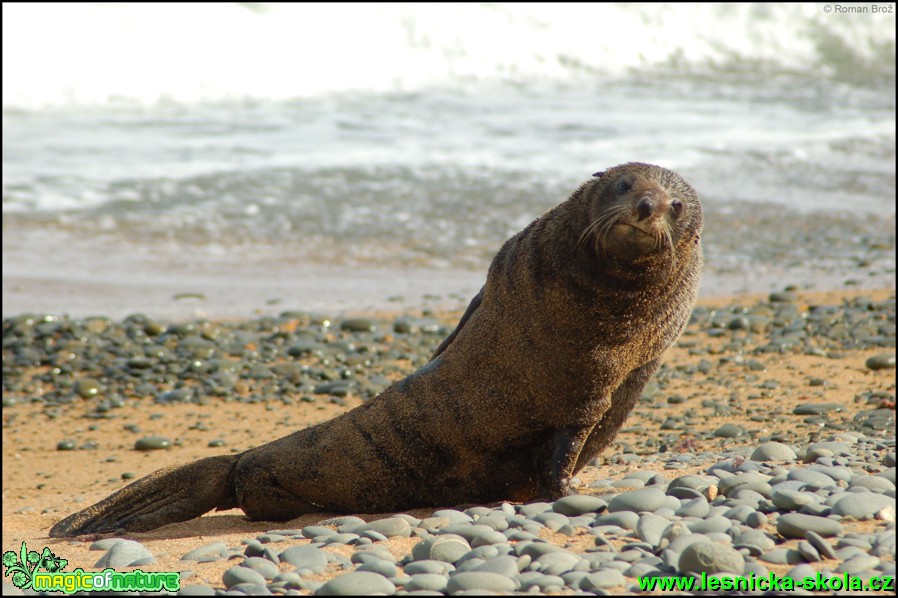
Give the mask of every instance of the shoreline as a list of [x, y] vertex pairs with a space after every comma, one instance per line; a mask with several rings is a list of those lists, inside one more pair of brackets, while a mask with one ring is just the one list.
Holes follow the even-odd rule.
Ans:
[[[144, 245], [66, 234], [3, 230], [2, 314], [4, 318], [26, 313], [39, 313], [80, 318], [99, 315], [117, 320], [138, 312], [159, 320], [180, 321], [196, 318], [223, 319], [275, 316], [284, 311], [301, 310], [336, 317], [426, 309], [433, 311], [463, 310], [485, 282], [489, 263], [486, 259], [481, 267], [434, 267], [421, 264], [382, 265], [371, 255], [365, 263], [325, 263], [270, 247], [199, 249], [168, 243]], [[821, 261], [808, 266], [793, 260], [780, 263], [761, 263], [743, 266], [706, 264], [698, 297], [702, 300], [771, 293], [788, 287], [804, 292], [862, 292], [895, 287], [894, 264], [873, 260], [865, 264], [844, 264]]]

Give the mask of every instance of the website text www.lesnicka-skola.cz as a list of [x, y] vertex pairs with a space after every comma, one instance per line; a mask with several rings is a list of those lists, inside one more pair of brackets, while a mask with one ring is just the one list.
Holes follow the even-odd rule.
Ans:
[[709, 575], [703, 572], [700, 576], [666, 577], [648, 577], [638, 578], [641, 591], [761, 591], [786, 592], [801, 589], [808, 591], [836, 591], [887, 592], [891, 593], [895, 591], [894, 577], [888, 576], [863, 578], [847, 573], [827, 576], [820, 572], [813, 576], [796, 579], [781, 577], [771, 572], [768, 576], [758, 576], [753, 573], [746, 576], [731, 576]]

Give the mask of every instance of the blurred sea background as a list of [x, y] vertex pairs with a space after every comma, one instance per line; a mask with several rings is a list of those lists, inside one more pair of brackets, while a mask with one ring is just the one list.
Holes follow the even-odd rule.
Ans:
[[864, 4], [255, 4], [3, 4], [3, 316], [29, 311], [118, 316], [141, 310], [156, 317], [241, 316], [296, 308], [347, 312], [420, 306], [461, 307], [481, 287], [490, 260], [504, 240], [561, 200], [594, 172], [628, 161], [652, 162], [679, 171], [700, 193], [706, 214], [704, 295], [770, 292], [788, 285], [816, 289], [895, 288], [895, 16]]

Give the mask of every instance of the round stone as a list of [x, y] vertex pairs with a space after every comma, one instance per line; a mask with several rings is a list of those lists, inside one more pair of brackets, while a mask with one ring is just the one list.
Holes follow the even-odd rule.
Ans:
[[372, 320], [365, 318], [354, 318], [342, 321], [340, 326], [341, 330], [353, 332], [373, 332], [377, 329], [376, 325]]
[[556, 552], [552, 552], [541, 555], [536, 561], [539, 565], [539, 570], [543, 573], [549, 575], [560, 575], [571, 570], [580, 562], [581, 558], [578, 556], [566, 551], [560, 551]]
[[790, 548], [780, 548], [768, 551], [760, 555], [759, 559], [768, 563], [781, 565], [792, 564], [799, 564], [805, 562], [805, 558], [798, 550], [794, 550]]
[[793, 490], [785, 489], [779, 490], [774, 488], [772, 499], [773, 504], [777, 507], [789, 511], [795, 511], [806, 505], [815, 504], [819, 501], [814, 494]]
[[[397, 517], [391, 517], [370, 522], [362, 531], [366, 529], [380, 533], [387, 537], [409, 537], [411, 533], [411, 528], [409, 523], [405, 519]], [[360, 533], [358, 530], [356, 533]]]
[[836, 573], [845, 573], [857, 575], [862, 572], [874, 569], [880, 564], [881, 560], [875, 556], [862, 554], [851, 558], [841, 563], [835, 570]]
[[645, 513], [640, 517], [636, 527], [637, 534], [640, 539], [648, 543], [654, 547], [659, 545], [664, 531], [670, 525], [670, 521], [662, 517], [649, 513]]
[[165, 449], [169, 449], [172, 445], [171, 440], [167, 438], [158, 436], [151, 436], [139, 439], [135, 444], [134, 448], [140, 451], [144, 451]]
[[889, 354], [882, 354], [870, 357], [865, 362], [866, 367], [872, 370], [889, 369], [895, 369], [896, 365], [896, 355], [893, 353]]
[[665, 494], [661, 489], [653, 487], [648, 487], [623, 493], [616, 496], [608, 503], [608, 512], [613, 513], [624, 511], [629, 511], [637, 513], [642, 512], [653, 512], [662, 507], [665, 499]]
[[796, 406], [792, 412], [795, 415], [822, 415], [834, 411], [838, 412], [844, 410], [844, 405], [837, 403], [809, 403]]
[[716, 486], [718, 481], [716, 477], [693, 474], [688, 474], [674, 479], [668, 484], [668, 491], [674, 488], [687, 488], [701, 492], [713, 485]]
[[731, 520], [722, 516], [713, 516], [690, 523], [686, 526], [694, 534], [725, 533], [731, 528], [733, 524]]
[[768, 298], [769, 302], [774, 303], [785, 303], [794, 302], [798, 300], [797, 296], [794, 292], [788, 291], [783, 291], [779, 292], [773, 292], [769, 294]]
[[322, 573], [326, 569], [328, 561], [326, 553], [315, 546], [305, 545], [297, 545], [286, 549], [280, 553], [279, 557], [282, 562], [286, 562], [292, 565], [298, 569], [307, 569], [315, 573]]
[[426, 574], [431, 574], [446, 575], [456, 569], [453, 565], [447, 562], [425, 559], [411, 562], [404, 566], [404, 572], [409, 575]]
[[620, 527], [621, 529], [635, 530], [640, 516], [635, 512], [628, 510], [602, 515], [597, 517], [595, 522], [596, 526], [603, 526], [608, 525]]
[[528, 580], [526, 586], [522, 585], [522, 589], [528, 592], [536, 592], [537, 590], [543, 593], [557, 593], [561, 592], [565, 585], [564, 579], [556, 575], [541, 575], [541, 576]]
[[[433, 517], [444, 517], [448, 519], [450, 524], [458, 524], [471, 523], [473, 520], [471, 516], [458, 510], [450, 509], [441, 509], [432, 514]], [[552, 506], [547, 503], [530, 503], [532, 504], [520, 506], [522, 514], [526, 508], [541, 505], [546, 506], [541, 510], [546, 510]]]
[[219, 556], [227, 549], [227, 545], [223, 542], [214, 542], [209, 544], [199, 547], [190, 551], [180, 558], [181, 560], [188, 561], [193, 561], [204, 557], [213, 556]]
[[787, 538], [804, 538], [807, 531], [812, 531], [823, 537], [830, 537], [840, 535], [843, 531], [843, 526], [837, 521], [828, 518], [798, 513], [789, 513], [779, 517], [777, 521], [777, 531], [783, 536]]
[[728, 423], [721, 426], [713, 432], [713, 437], [726, 438], [734, 438], [743, 435], [745, 432], [745, 428], [736, 424]]
[[883, 477], [876, 475], [869, 475], [865, 476], [860, 476], [853, 478], [849, 484], [849, 487], [863, 487], [868, 489], [872, 492], [881, 494], [886, 492], [895, 490], [895, 484]]
[[310, 539], [321, 537], [329, 537], [337, 535], [338, 532], [328, 527], [317, 525], [312, 525], [302, 528], [301, 532], [303, 537]]
[[280, 572], [278, 566], [273, 562], [263, 557], [248, 557], [239, 565], [241, 566], [255, 571], [263, 576], [267, 580], [271, 580]]
[[806, 540], [798, 542], [797, 548], [798, 552], [809, 562], [817, 562], [821, 560], [819, 552]]
[[359, 548], [351, 557], [351, 562], [362, 564], [379, 561], [386, 561], [392, 563], [396, 563], [396, 557], [388, 550], [382, 546], [371, 545]]
[[424, 573], [411, 576], [409, 581], [405, 584], [404, 589], [409, 592], [421, 590], [426, 591], [442, 592], [446, 589], [448, 582], [448, 577], [444, 575], [428, 573]]
[[769, 476], [752, 471], [735, 475], [731, 477], [721, 479], [718, 484], [718, 489], [721, 494], [728, 497], [737, 490], [751, 490], [759, 493], [765, 496], [770, 496], [772, 490], [768, 482], [771, 478]]
[[808, 446], [808, 450], [823, 449], [829, 450], [838, 455], [851, 455], [851, 447], [847, 442], [833, 441], [823, 441], [814, 443]]
[[787, 572], [786, 576], [797, 582], [802, 582], [807, 577], [816, 577], [816, 570], [808, 564], [798, 564]]
[[[102, 385], [98, 380], [91, 378], [82, 378], [75, 383], [74, 389], [77, 394], [83, 398], [90, 398], [98, 395], [103, 389]], [[893, 368], [894, 366], [894, 356], [893, 358]]]
[[516, 583], [514, 580], [497, 573], [489, 572], [473, 571], [457, 573], [450, 577], [447, 585], [447, 589], [450, 594], [471, 590], [495, 592], [513, 592], [516, 588]]
[[477, 566], [476, 571], [482, 571], [496, 573], [503, 575], [510, 578], [518, 574], [518, 558], [510, 555], [502, 555], [489, 560]]
[[398, 573], [398, 568], [396, 564], [386, 560], [378, 559], [364, 563], [355, 570], [358, 571], [365, 571], [379, 574], [385, 577], [390, 578], [395, 577]]
[[216, 591], [212, 587], [200, 584], [189, 584], [181, 587], [177, 594], [179, 596], [216, 596]]
[[768, 518], [764, 513], [757, 511], [753, 511], [746, 516], [745, 524], [752, 528], [760, 528], [767, 524]]
[[775, 541], [770, 538], [766, 533], [761, 530], [752, 529], [741, 533], [735, 538], [734, 542], [737, 547], [746, 546], [753, 546], [757, 548], [759, 553], [775, 548]]
[[116, 538], [107, 538], [95, 541], [96, 542], [91, 543], [88, 549], [90, 551], [106, 551], [119, 542], [123, 541], [123, 538]]
[[266, 578], [260, 573], [247, 567], [239, 566], [235, 566], [226, 570], [222, 577], [222, 581], [227, 589], [239, 584], [254, 584], [264, 586], [266, 585]]
[[678, 566], [680, 571], [684, 573], [709, 573], [723, 573], [742, 574], [746, 563], [741, 553], [727, 545], [715, 542], [707, 543], [695, 543], [688, 546], [681, 553]]
[[700, 534], [685, 533], [684, 534], [673, 537], [668, 547], [669, 550], [676, 553], [682, 553], [685, 548], [693, 544], [700, 543], [711, 543], [711, 540], [707, 536]]
[[126, 567], [137, 561], [148, 562], [146, 559], [153, 559], [153, 556], [148, 549], [138, 542], [129, 540], [119, 540], [112, 545], [107, 552], [97, 562], [94, 567], [100, 569], [111, 568], [116, 569]]
[[508, 539], [504, 534], [498, 531], [490, 531], [477, 534], [471, 541], [471, 546], [475, 548], [481, 546], [483, 546], [507, 543]]
[[694, 498], [684, 501], [678, 509], [676, 509], [675, 514], [681, 517], [695, 517], [704, 518], [710, 513], [710, 506], [706, 498], [702, 496]]
[[892, 519], [894, 521], [895, 509], [895, 498], [870, 492], [850, 492], [833, 504], [832, 510], [834, 514], [859, 520], [864, 520], [876, 518], [877, 514], [884, 509], [891, 509]]
[[339, 576], [329, 581], [319, 588], [315, 594], [325, 596], [349, 596], [372, 595], [393, 595], [396, 591], [395, 585], [385, 577], [376, 573], [354, 571]]
[[572, 495], [558, 499], [553, 503], [552, 508], [554, 512], [569, 516], [575, 516], [587, 513], [598, 513], [604, 511], [608, 504], [600, 498], [587, 495]]
[[787, 479], [804, 482], [806, 488], [815, 490], [822, 488], [832, 487], [836, 485], [835, 480], [829, 476], [821, 472], [809, 469], [794, 469], [788, 473]]
[[455, 564], [459, 559], [470, 551], [470, 546], [463, 538], [456, 536], [446, 537], [442, 536], [434, 539], [430, 544], [428, 559], [436, 560]]
[[794, 461], [797, 457], [792, 448], [784, 444], [777, 442], [767, 442], [757, 447], [752, 453], [750, 459], [753, 461], [761, 461], [765, 462], [776, 461]]
[[835, 550], [830, 543], [814, 531], [809, 531], [804, 535], [813, 548], [817, 550], [819, 554], [825, 558], [834, 560], [838, 558], [835, 552]]
[[601, 568], [596, 571], [587, 575], [580, 580], [579, 584], [579, 588], [584, 591], [588, 592], [626, 585], [626, 580], [622, 572], [616, 569], [610, 568]]

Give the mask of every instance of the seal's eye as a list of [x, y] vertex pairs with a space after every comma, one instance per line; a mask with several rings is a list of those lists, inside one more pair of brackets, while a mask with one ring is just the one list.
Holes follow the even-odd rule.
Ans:
[[683, 211], [684, 207], [682, 201], [676, 199], [671, 202], [671, 207], [673, 215], [676, 218], [680, 216]]
[[625, 177], [620, 179], [615, 183], [614, 190], [617, 195], [622, 195], [630, 191], [632, 187], [632, 183], [630, 177]]

